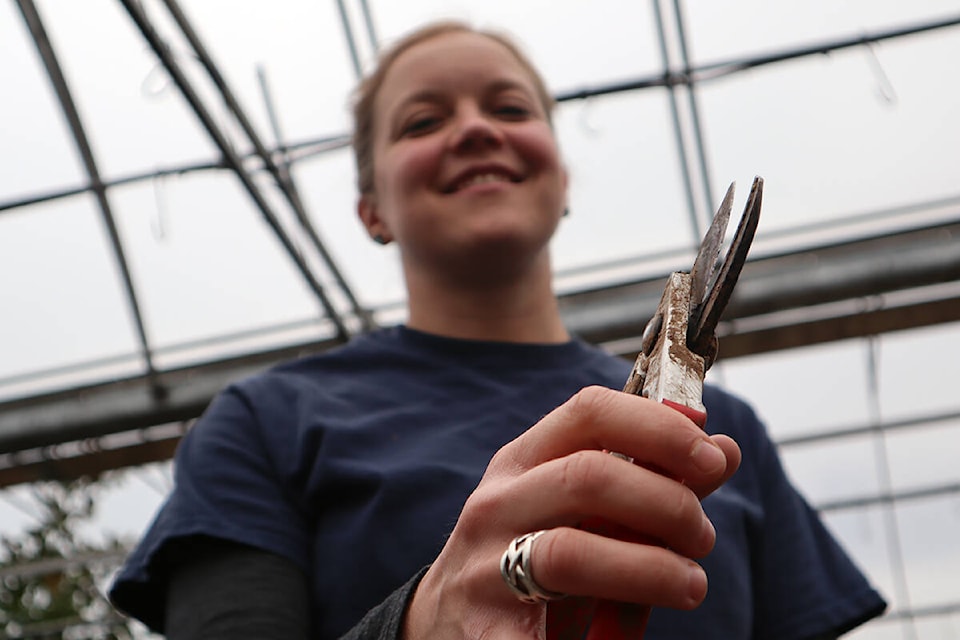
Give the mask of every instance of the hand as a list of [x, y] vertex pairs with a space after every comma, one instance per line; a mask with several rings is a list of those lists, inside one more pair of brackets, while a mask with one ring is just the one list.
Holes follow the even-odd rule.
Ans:
[[[712, 549], [716, 535], [699, 502], [734, 474], [741, 458], [738, 446], [727, 436], [708, 436], [682, 414], [645, 398], [597, 387], [584, 389], [494, 455], [478, 487], [468, 499], [450, 538], [418, 587], [408, 610], [404, 630], [406, 640], [449, 638], [510, 639], [543, 638], [546, 606], [520, 602], [503, 582], [499, 572], [499, 558], [515, 536], [546, 529], [533, 548], [531, 566], [537, 583], [547, 590], [577, 596], [684, 609], [696, 608], [706, 595], [706, 575], [692, 559], [705, 556]], [[628, 542], [578, 529], [581, 522], [597, 518], [630, 530], [647, 543]], [[633, 464], [603, 451], [616, 451], [635, 458]]]

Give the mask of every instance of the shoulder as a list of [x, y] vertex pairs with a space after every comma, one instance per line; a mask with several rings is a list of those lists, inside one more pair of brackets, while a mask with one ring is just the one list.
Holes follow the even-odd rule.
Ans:
[[328, 420], [348, 419], [363, 404], [356, 401], [358, 397], [374, 395], [371, 389], [382, 385], [391, 368], [377, 355], [381, 350], [376, 343], [390, 341], [368, 333], [355, 338], [345, 345], [323, 352], [288, 361], [256, 374], [232, 383], [218, 393], [186, 436], [177, 457], [178, 464], [195, 459], [206, 462], [212, 456], [235, 450], [250, 456], [259, 451], [276, 464], [289, 464], [291, 459], [299, 459], [298, 451], [303, 443], [302, 438], [315, 431]]
[[320, 375], [340, 375], [346, 370], [365, 368], [365, 363], [372, 358], [382, 358], [386, 353], [403, 349], [402, 341], [397, 340], [394, 329], [381, 329], [373, 332], [357, 335], [342, 345], [320, 352], [307, 354], [281, 363], [241, 381], [240, 386], [254, 386], [260, 384], [277, 384], [290, 383]]
[[301, 396], [310, 396], [319, 393], [326, 395], [362, 382], [366, 378], [378, 380], [388, 376], [395, 367], [397, 359], [404, 350], [393, 329], [382, 329], [373, 332], [356, 336], [343, 345], [318, 353], [309, 354], [281, 363], [261, 372], [235, 382], [228, 386], [223, 393], [240, 396], [248, 403], [258, 405], [268, 400], [287, 403]]

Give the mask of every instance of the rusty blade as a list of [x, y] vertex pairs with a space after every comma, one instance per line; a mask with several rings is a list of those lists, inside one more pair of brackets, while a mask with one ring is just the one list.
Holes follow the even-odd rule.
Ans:
[[759, 219], [762, 201], [763, 179], [757, 175], [752, 184], [751, 191], [734, 237], [723, 262], [709, 286], [702, 306], [696, 318], [691, 317], [687, 338], [688, 348], [695, 353], [703, 354], [710, 352], [718, 322], [729, 301], [741, 272], [754, 237]]
[[690, 303], [690, 313], [689, 326], [693, 326], [698, 322], [704, 305], [706, 301], [708, 285], [715, 274], [722, 243], [725, 235], [732, 208], [735, 190], [735, 182], [731, 182], [721, 204], [709, 228], [702, 241], [691, 272]]

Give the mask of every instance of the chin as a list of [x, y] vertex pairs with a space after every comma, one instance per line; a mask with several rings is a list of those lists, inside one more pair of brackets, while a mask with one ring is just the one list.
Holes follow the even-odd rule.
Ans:
[[538, 245], [549, 241], [554, 234], [559, 223], [559, 216], [551, 216], [541, 213], [531, 215], [528, 208], [518, 210], [514, 207], [497, 208], [486, 211], [476, 211], [466, 217], [462, 229], [466, 241], [474, 240], [479, 243], [495, 243], [527, 245]]
[[517, 225], [515, 220], [502, 224], [489, 224], [477, 229], [473, 229], [459, 244], [468, 252], [503, 257], [511, 256], [522, 257], [535, 255], [548, 245], [555, 231], [556, 226], [534, 228], [529, 225]]
[[501, 281], [505, 278], [520, 278], [534, 265], [547, 257], [552, 233], [543, 233], [537, 234], [501, 233], [491, 230], [486, 233], [473, 235], [468, 241], [459, 245], [455, 255], [450, 255], [449, 259], [458, 266], [460, 271], [488, 277], [492, 280]]

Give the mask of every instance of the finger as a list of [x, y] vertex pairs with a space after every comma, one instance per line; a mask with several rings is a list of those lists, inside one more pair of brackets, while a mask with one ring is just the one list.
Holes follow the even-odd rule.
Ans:
[[586, 449], [615, 451], [632, 457], [639, 463], [663, 470], [668, 474], [697, 486], [708, 485], [724, 474], [728, 463], [726, 453], [705, 433], [680, 413], [649, 399], [600, 387], [590, 387], [581, 391], [499, 452], [490, 466], [495, 469], [507, 465], [528, 469], [544, 462]]
[[700, 483], [692, 480], [689, 484], [690, 488], [695, 492], [701, 500], [728, 481], [735, 473], [738, 469], [741, 462], [741, 451], [737, 443], [731, 437], [721, 434], [710, 436], [715, 445], [719, 447], [723, 452], [727, 462], [723, 474], [717, 478], [710, 482]]
[[601, 599], [681, 609], [692, 609], [701, 603], [706, 594], [707, 586], [706, 574], [700, 566], [691, 560], [659, 546], [629, 543], [570, 528], [559, 528], [549, 531], [538, 539], [532, 550], [531, 566], [536, 582], [546, 589], [576, 596], [589, 596]]
[[[698, 497], [689, 487], [653, 471], [598, 451], [581, 451], [544, 463], [504, 484], [495, 487], [499, 499], [510, 505], [509, 518], [503, 525], [517, 531], [581, 525], [586, 521], [602, 520], [619, 526], [651, 542], [657, 542], [689, 557], [702, 557], [709, 553], [715, 543], [715, 531], [703, 511]], [[613, 527], [603, 531], [607, 536], [624, 537]], [[480, 488], [475, 498], [482, 501], [487, 488]]]

